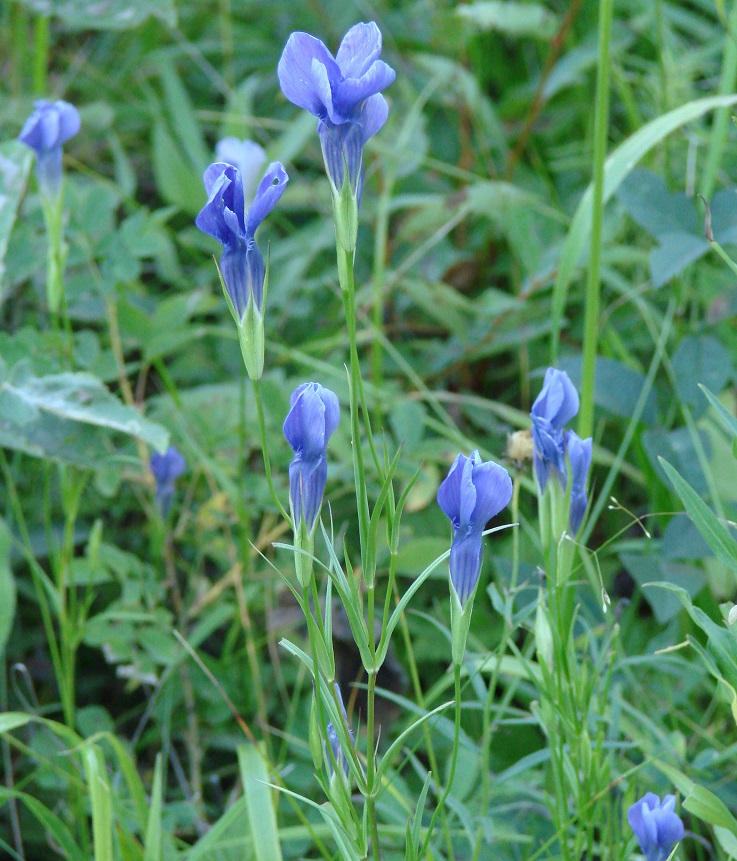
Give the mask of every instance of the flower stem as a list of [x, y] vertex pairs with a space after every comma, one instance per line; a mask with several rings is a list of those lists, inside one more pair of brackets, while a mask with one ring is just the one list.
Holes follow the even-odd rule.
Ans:
[[275, 489], [272, 478], [264, 413], [259, 380], [252, 380], [255, 396], [264, 466], [265, 475], [272, 498], [279, 511], [286, 522], [292, 525], [292, 519], [282, 504]]

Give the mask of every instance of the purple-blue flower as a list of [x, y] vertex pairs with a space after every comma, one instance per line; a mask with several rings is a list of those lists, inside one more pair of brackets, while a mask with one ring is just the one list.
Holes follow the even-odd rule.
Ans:
[[355, 197], [360, 197], [363, 148], [367, 140], [380, 130], [388, 117], [388, 108], [381, 91], [391, 84], [395, 77], [395, 71], [379, 58], [382, 48], [382, 35], [375, 22], [355, 24], [345, 35], [334, 58], [322, 41], [304, 32], [291, 33], [278, 64], [278, 75], [282, 91], [288, 100], [316, 116], [326, 169], [335, 188], [340, 194], [347, 167], [349, 184]]
[[[349, 762], [343, 750], [337, 733], [332, 722], [329, 722], [326, 728], [328, 742], [326, 746], [326, 758], [328, 762], [331, 776], [335, 773], [335, 765], [348, 777], [350, 771]], [[347, 716], [339, 686], [337, 682], [334, 685], [338, 698], [344, 721], [347, 726]], [[348, 727], [348, 732], [352, 742], [354, 739], [354, 735], [352, 730]]]
[[280, 162], [271, 163], [264, 174], [249, 208], [246, 213], [243, 183], [240, 171], [234, 166], [221, 161], [207, 167], [203, 179], [209, 199], [195, 220], [199, 229], [217, 239], [224, 246], [220, 266], [228, 294], [239, 318], [242, 319], [251, 299], [260, 315], [262, 311], [265, 269], [263, 257], [255, 241], [256, 230], [276, 205], [283, 193], [289, 176]]
[[675, 795], [666, 795], [661, 803], [659, 797], [653, 793], [648, 793], [630, 807], [627, 814], [629, 823], [634, 832], [646, 861], [666, 861], [676, 843], [684, 838], [684, 827], [680, 818], [675, 812]]
[[544, 491], [551, 469], [555, 472], [564, 489], [567, 481], [565, 441], [563, 431], [567, 422], [577, 414], [579, 407], [579, 395], [566, 373], [553, 368], [547, 368], [542, 388], [531, 409], [535, 472], [540, 492]]
[[582, 440], [574, 431], [570, 430], [565, 433], [565, 442], [571, 469], [571, 493], [569, 519], [569, 526], [571, 535], [576, 535], [582, 523], [588, 503], [586, 486], [592, 457], [592, 438]]
[[283, 432], [295, 455], [289, 467], [290, 495], [295, 531], [299, 526], [301, 520], [305, 523], [308, 533], [313, 532], [320, 510], [327, 478], [327, 466], [326, 451], [328, 440], [338, 426], [340, 409], [337, 396], [331, 391], [314, 382], [301, 384], [292, 395], [290, 401], [290, 410], [284, 422]]
[[173, 502], [176, 479], [185, 471], [185, 461], [183, 456], [174, 446], [170, 446], [164, 454], [153, 452], [150, 459], [149, 467], [156, 483], [155, 495], [162, 515], [166, 516]]
[[38, 182], [43, 195], [54, 199], [58, 198], [61, 189], [62, 167], [62, 145], [79, 132], [80, 126], [80, 118], [77, 109], [69, 103], [61, 100], [52, 103], [45, 100], [34, 101], [34, 111], [26, 121], [18, 139], [35, 151]]
[[478, 581], [482, 559], [482, 533], [488, 521], [508, 505], [512, 495], [512, 482], [506, 469], [492, 461], [482, 462], [477, 450], [468, 457], [458, 454], [445, 480], [441, 483], [437, 495], [438, 504], [451, 521], [454, 529], [449, 564], [451, 581], [462, 608], [472, 594]]

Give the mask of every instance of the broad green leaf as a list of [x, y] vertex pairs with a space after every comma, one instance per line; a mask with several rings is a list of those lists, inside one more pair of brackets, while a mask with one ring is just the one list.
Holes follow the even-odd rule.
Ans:
[[16, 712], [8, 712], [0, 714], [0, 734], [5, 733], [26, 725], [32, 720], [31, 716], [24, 713]]
[[282, 856], [272, 792], [268, 782], [268, 773], [263, 754], [252, 745], [240, 745], [237, 750], [238, 760], [246, 801], [250, 830], [257, 861], [280, 861]]
[[170, 132], [163, 120], [157, 119], [154, 125], [153, 138], [153, 169], [157, 187], [165, 201], [178, 207], [188, 214], [195, 216], [205, 203], [207, 199], [202, 181], [202, 173], [184, 153]]
[[5, 521], [0, 518], [0, 656], [4, 656], [4, 651], [14, 623], [16, 602], [16, 589], [14, 577], [10, 565], [11, 536]]
[[135, 28], [149, 17], [154, 16], [170, 26], [176, 25], [176, 12], [174, 0], [97, 0], [93, 3], [88, 0], [19, 0], [20, 4], [40, 15], [60, 19], [68, 29], [79, 30], [125, 30]]
[[659, 458], [659, 462], [666, 473], [691, 518], [711, 549], [719, 560], [737, 574], [737, 543], [727, 529], [701, 498], [670, 464], [664, 458]]
[[481, 0], [481, 1], [457, 7], [456, 11], [459, 16], [469, 21], [481, 31], [498, 30], [510, 36], [532, 36], [543, 39], [548, 39], [554, 35], [557, 25], [556, 18], [544, 5], [533, 3], [511, 2], [507, 0]]
[[711, 334], [688, 335], [681, 340], [671, 358], [678, 394], [682, 402], [690, 407], [695, 416], [703, 413], [707, 406], [699, 390], [700, 382], [713, 391], [722, 391], [733, 376], [733, 364], [730, 354], [718, 339]]
[[4, 260], [11, 232], [16, 219], [21, 198], [26, 185], [32, 161], [32, 154], [28, 147], [16, 141], [11, 141], [0, 144], [0, 305], [3, 299], [2, 289], [4, 269]]
[[[737, 95], [708, 97], [690, 102], [665, 114], [646, 124], [623, 143], [606, 159], [604, 170], [604, 203], [610, 198], [644, 155], [675, 130], [712, 110], [729, 107], [737, 103]], [[589, 184], [576, 210], [563, 247], [553, 290], [551, 362], [557, 359], [560, 331], [569, 285], [590, 237], [593, 201], [593, 184]]]
[[722, 800], [713, 793], [701, 785], [695, 784], [691, 792], [683, 801], [683, 807], [703, 821], [713, 825], [728, 829], [733, 835], [737, 837], [737, 822]]
[[170, 435], [163, 427], [146, 419], [136, 410], [123, 404], [109, 392], [99, 379], [89, 373], [63, 373], [40, 377], [35, 377], [23, 363], [18, 363], [0, 384], [0, 442], [11, 447], [22, 447], [13, 445], [13, 431], [25, 431], [28, 425], [34, 425], [48, 416], [67, 422], [76, 422], [118, 432], [138, 438], [160, 451], [166, 451]]

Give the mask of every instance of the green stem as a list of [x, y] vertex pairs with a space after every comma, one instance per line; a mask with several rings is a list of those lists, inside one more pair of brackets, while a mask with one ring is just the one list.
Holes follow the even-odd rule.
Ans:
[[[350, 403], [353, 463], [357, 505], [361, 557], [362, 563], [366, 562], [368, 551], [368, 540], [370, 516], [366, 486], [359, 418], [359, 397], [361, 389], [361, 379], [356, 336], [355, 285], [352, 252], [346, 251], [338, 243], [337, 248], [339, 274], [349, 339], [350, 363], [349, 367], [350, 379]], [[365, 574], [371, 575], [364, 567]]]
[[[374, 785], [376, 770], [374, 741], [375, 727], [375, 693], [377, 673], [372, 671], [368, 675], [367, 698], [367, 727], [366, 732], [367, 784], [366, 811], [371, 833], [372, 848], [375, 861], [381, 861], [381, 852], [375, 805], [375, 799], [379, 788]], [[373, 641], [370, 628], [369, 643]]]
[[442, 795], [439, 799], [426, 833], [422, 848], [418, 857], [425, 858], [436, 820], [440, 810], [443, 809], [451, 790], [455, 774], [460, 740], [461, 704], [461, 667], [460, 663], [454, 663], [455, 718], [454, 723], [454, 735], [451, 762], [447, 783]]
[[47, 78], [49, 35], [49, 18], [40, 15], [35, 18], [34, 33], [33, 81], [34, 94], [41, 96], [47, 95]]
[[[717, 110], [712, 126], [709, 144], [709, 149], [701, 185], [701, 192], [707, 200], [712, 196], [716, 182], [716, 178], [729, 137], [731, 110], [727, 108]], [[737, 28], [737, 2], [734, 2], [728, 22], [729, 32], [725, 33], [725, 40], [721, 66], [721, 74], [718, 93], [722, 95], [733, 93], [737, 84], [737, 44], [732, 34]]]
[[[377, 204], [377, 209], [374, 244], [372, 322], [375, 332], [383, 332], [384, 298], [384, 281], [386, 265], [388, 236], [389, 212], [393, 182], [393, 171], [387, 171], [383, 188]], [[380, 391], [383, 381], [383, 362], [382, 339], [376, 338], [372, 340], [371, 353], [372, 381], [375, 387]], [[376, 415], [377, 427], [381, 427], [382, 421], [381, 404], [379, 403]]]
[[292, 524], [292, 520], [282, 504], [275, 489], [272, 478], [264, 413], [260, 388], [260, 382], [257, 380], [252, 380], [255, 396], [258, 418], [265, 474], [270, 492], [273, 500], [279, 511], [288, 524]]
[[592, 213], [590, 258], [586, 288], [581, 395], [581, 406], [579, 414], [578, 433], [583, 439], [592, 435], [593, 423], [595, 369], [599, 324], [600, 290], [600, 276], [604, 183], [604, 168], [607, 146], [609, 89], [610, 83], [610, 50], [612, 15], [612, 0], [599, 0], [599, 49], [594, 141], [593, 168], [594, 179]]

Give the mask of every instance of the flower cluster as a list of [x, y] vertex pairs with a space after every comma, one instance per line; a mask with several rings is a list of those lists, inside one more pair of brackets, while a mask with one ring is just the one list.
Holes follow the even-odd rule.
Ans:
[[572, 536], [577, 533], [583, 520], [588, 503], [586, 487], [592, 456], [592, 438], [582, 440], [574, 431], [565, 429], [565, 425], [578, 413], [580, 397], [567, 374], [554, 368], [547, 368], [542, 388], [531, 409], [532, 431], [534, 450], [534, 469], [540, 493], [544, 492], [552, 472], [564, 490], [568, 484], [568, 463], [571, 471], [571, 488], [569, 526]]
[[313, 114], [318, 120], [318, 128], [326, 169], [335, 194], [339, 196], [346, 179], [354, 197], [360, 198], [363, 168], [362, 157], [364, 144], [385, 124], [388, 114], [387, 104], [381, 93], [395, 78], [395, 71], [379, 58], [382, 48], [381, 32], [375, 22], [355, 24], [345, 35], [334, 58], [322, 41], [306, 33], [296, 32], [289, 37], [278, 65], [278, 76], [282, 91], [289, 101]]
[[18, 139], [29, 147], [33, 149], [36, 155], [36, 167], [39, 187], [44, 197], [54, 200], [59, 199], [62, 177], [62, 147], [64, 143], [77, 134], [80, 128], [80, 119], [78, 111], [73, 105], [61, 100], [52, 103], [44, 99], [34, 102], [34, 111], [26, 121]]
[[684, 827], [680, 818], [675, 812], [675, 804], [676, 800], [674, 795], [666, 795], [661, 804], [660, 797], [650, 792], [629, 808], [627, 815], [629, 823], [638, 841], [641, 850], [647, 861], [666, 861], [675, 846], [684, 836]]

